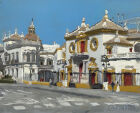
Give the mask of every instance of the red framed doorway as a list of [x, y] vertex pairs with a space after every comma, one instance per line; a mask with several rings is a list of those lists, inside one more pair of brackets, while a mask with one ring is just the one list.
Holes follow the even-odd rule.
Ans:
[[108, 72], [106, 74], [108, 84], [111, 84], [112, 80], [112, 74]]
[[92, 73], [91, 76], [91, 85], [94, 85], [95, 83], [95, 79], [96, 73]]
[[124, 73], [124, 84], [125, 86], [129, 86], [133, 85], [133, 78], [132, 73]]

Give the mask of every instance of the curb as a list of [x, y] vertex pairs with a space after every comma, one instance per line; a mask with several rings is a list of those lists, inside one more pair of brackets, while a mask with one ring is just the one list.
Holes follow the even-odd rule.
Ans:
[[[104, 95], [100, 95], [101, 92], [102, 94], [102, 92], [106, 94], [106, 96], [110, 97], [110, 95], [118, 96], [118, 95], [122, 96], [126, 96], [126, 94], [129, 95], [136, 95], [140, 96], [139, 95], [138, 93], [130, 92], [118, 92], [120, 93], [113, 92], [112, 94], [112, 91], [107, 91], [100, 89], [90, 89], [76, 88], [67, 88], [55, 86], [49, 87], [50, 86], [38, 85], [27, 85], [25, 86], [24, 84], [24, 87], [30, 88], [28, 87], [32, 88], [44, 90], [47, 90], [53, 92], [68, 94], [79, 96], [91, 97], [91, 98], [95, 97], [93, 98], [102, 98], [106, 97]], [[84, 92], [77, 91], [80, 90]], [[96, 92], [99, 91], [99, 93]], [[88, 93], [88, 94], [85, 93], [89, 92]]]
[[[13, 85], [9, 84], [0, 84], [0, 86], [4, 86], [2, 85], [6, 86], [5, 85], [17, 87], [32, 88], [43, 90], [47, 90], [53, 92], [61, 93], [65, 94], [69, 94], [79, 96], [91, 97], [91, 98], [95, 97], [93, 98], [104, 98], [106, 96], [110, 97], [111, 95], [118, 96], [126, 96], [126, 95], [130, 96], [128, 95], [132, 96], [130, 95], [140, 96], [139, 93], [129, 92], [120, 92], [118, 93], [114, 92], [112, 93], [111, 91], [107, 91], [100, 89], [91, 89], [75, 88], [64, 88], [56, 86], [51, 86], [51, 87], [43, 85], [34, 85], [30, 84], [32, 85], [21, 83], [19, 84], [11, 84]], [[104, 93], [104, 95], [100, 95], [103, 93]], [[87, 93], [88, 91], [88, 95]]]
[[[100, 96], [87, 94], [76, 92], [74, 92], [66, 90], [66, 89], [68, 88], [64, 88], [65, 90], [59, 89], [54, 88], [56, 89], [52, 89], [52, 87], [50, 88], [45, 87], [47, 88], [44, 87], [37, 87], [32, 85], [31, 87], [37, 89], [41, 89], [42, 90], [46, 89], [48, 91], [60, 93], [64, 94], [68, 94], [72, 95], [81, 96], [93, 98], [93, 97], [96, 98], [103, 98]], [[60, 86], [60, 88], [61, 88], [61, 87]], [[75, 89], [75, 88], [74, 87], [74, 89]]]
[[[125, 92], [134, 93], [138, 93], [139, 95], [140, 91], [140, 86], [120, 86], [120, 92]], [[33, 84], [34, 85], [39, 85], [50, 86], [50, 83], [49, 82], [45, 82], [31, 81], [25, 81], [24, 79], [23, 83], [29, 85]], [[91, 89], [90, 87], [88, 84], [77, 84], [79, 83], [75, 84], [75, 88], [80, 88]], [[57, 86], [60, 87], [64, 86], [63, 85], [62, 82], [57, 82]], [[110, 90], [112, 89], [110, 85], [108, 87], [108, 91], [112, 91]], [[116, 86], [115, 85], [114, 90], [116, 90]], [[96, 89], [92, 89], [93, 90], [94, 90]]]

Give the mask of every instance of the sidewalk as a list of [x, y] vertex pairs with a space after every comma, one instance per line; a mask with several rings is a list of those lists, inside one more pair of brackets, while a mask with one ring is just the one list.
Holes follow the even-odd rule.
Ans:
[[108, 97], [113, 95], [116, 96], [122, 96], [120, 97], [127, 96], [140, 96], [140, 95], [139, 93], [125, 92], [115, 92], [107, 91], [100, 89], [91, 89], [75, 88], [67, 88], [55, 86], [51, 86], [50, 88], [50, 86], [40, 85], [29, 85], [21, 84], [25, 87], [34, 88], [46, 90], [54, 92], [58, 92], [63, 93], [72, 94], [80, 96], [81, 96], [95, 97], [96, 95], [97, 99], [99, 97], [106, 97], [104, 96]]

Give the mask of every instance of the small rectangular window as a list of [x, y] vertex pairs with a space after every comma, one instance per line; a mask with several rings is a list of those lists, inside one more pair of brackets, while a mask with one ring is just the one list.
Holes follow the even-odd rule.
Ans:
[[129, 51], [132, 52], [132, 48], [129, 48]]

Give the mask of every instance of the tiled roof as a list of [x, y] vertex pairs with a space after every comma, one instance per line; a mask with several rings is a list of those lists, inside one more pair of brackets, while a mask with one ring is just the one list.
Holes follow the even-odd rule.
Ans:
[[123, 38], [119, 37], [116, 37], [102, 44], [107, 45], [114, 45], [127, 46], [132, 46], [134, 45], [130, 43], [130, 42]]
[[66, 36], [64, 37], [66, 37], [69, 36], [67, 37], [73, 36], [77, 36], [78, 35], [80, 31], [84, 32], [88, 29], [84, 27], [80, 27], [75, 30], [71, 32]]
[[39, 37], [35, 34], [31, 33], [30, 33], [26, 35], [24, 39], [30, 40], [33, 41], [40, 41]]
[[127, 40], [140, 40], [140, 32], [135, 32], [137, 33], [129, 33], [128, 38], [127, 36]]
[[140, 31], [137, 31], [137, 29], [130, 29], [129, 28], [128, 33], [140, 33]]
[[77, 36], [79, 33], [79, 32], [83, 32], [87, 31], [88, 28], [89, 30], [89, 25], [87, 24], [85, 24], [85, 18], [83, 18], [81, 25], [82, 26], [78, 26], [77, 29], [74, 30], [74, 31], [67, 33], [66, 33], [65, 37]]
[[20, 35], [16, 34], [14, 34], [10, 36], [10, 38], [15, 39], [21, 40], [19, 39], [21, 38]]
[[102, 19], [102, 20], [93, 26], [91, 27], [89, 31], [93, 30], [102, 29], [107, 29], [118, 30], [121, 31], [119, 30], [123, 31], [126, 31], [124, 28], [116, 24], [112, 21], [108, 19]]
[[69, 33], [66, 33], [65, 38], [67, 38], [67, 37], [75, 36], [79, 34], [79, 31], [82, 31], [83, 33], [88, 33], [88, 32], [96, 31], [96, 30], [100, 30], [101, 29], [102, 30], [102, 29], [106, 29], [106, 30], [113, 30], [113, 31], [115, 30], [115, 31], [123, 31], [123, 32], [127, 32], [128, 30], [119, 25], [118, 25], [115, 23], [113, 21], [109, 20], [109, 18], [108, 18], [108, 11], [107, 10], [105, 10], [105, 14], [102, 20], [96, 24], [89, 28], [89, 25], [84, 25], [85, 24], [84, 21], [82, 23], [84, 23], [84, 24], [83, 24], [84, 26], [82, 26], [82, 24], [81, 24], [81, 27], [79, 27], [77, 29]]

